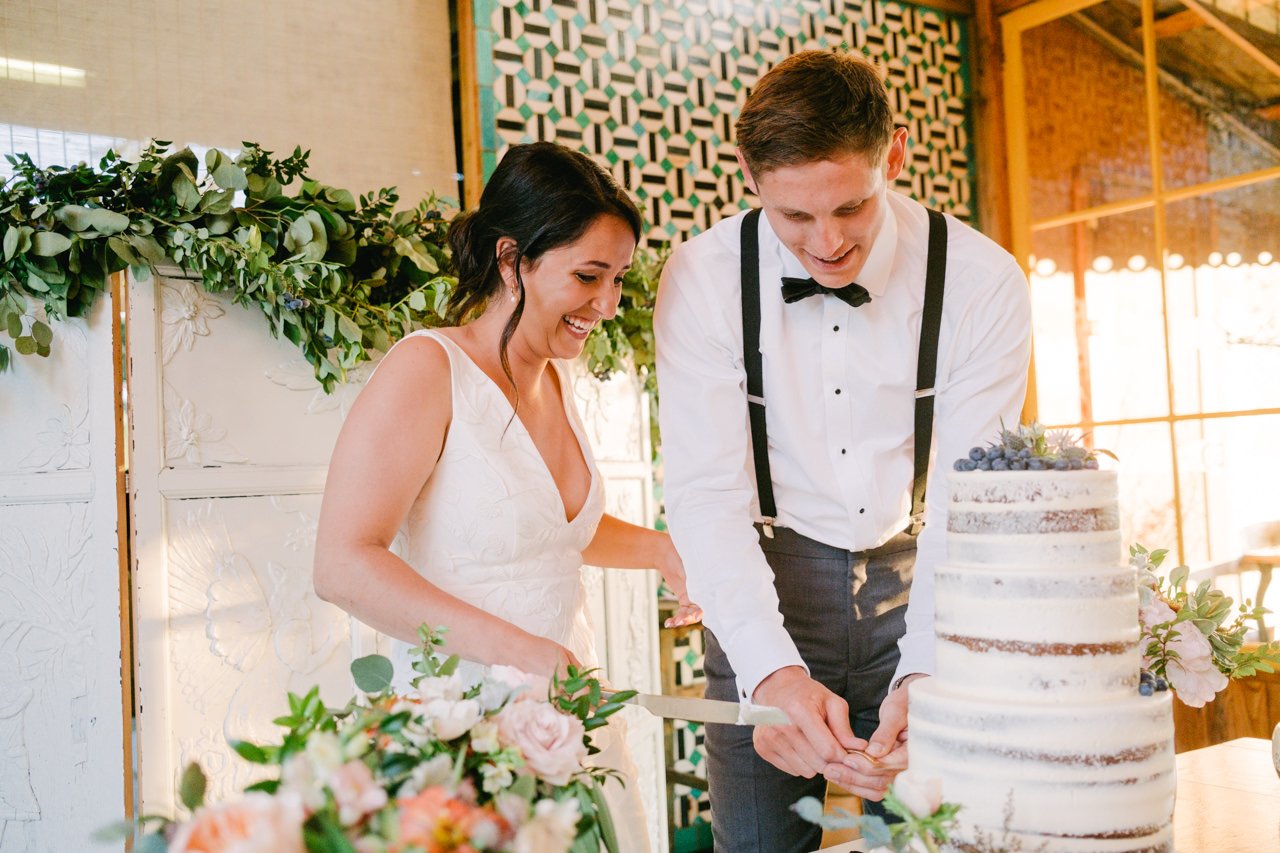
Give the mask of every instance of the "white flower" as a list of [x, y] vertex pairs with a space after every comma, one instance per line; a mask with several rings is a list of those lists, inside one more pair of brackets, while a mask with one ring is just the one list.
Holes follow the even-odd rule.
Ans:
[[480, 771], [483, 778], [481, 787], [486, 793], [495, 794], [510, 787], [514, 781], [514, 774], [509, 766], [489, 763], [480, 766]]
[[444, 741], [452, 740], [466, 733], [477, 723], [484, 718], [484, 713], [479, 703], [473, 699], [454, 701], [446, 699], [434, 699], [424, 705], [423, 712], [435, 737]]
[[574, 841], [576, 833], [576, 825], [580, 817], [576, 798], [558, 802], [547, 798], [536, 802], [533, 817], [518, 830], [513, 849], [514, 853], [567, 853]]
[[471, 747], [476, 753], [488, 754], [498, 752], [501, 748], [498, 736], [498, 727], [496, 723], [489, 720], [482, 720], [471, 728]]
[[295, 793], [309, 812], [314, 812], [324, 807], [326, 798], [321, 780], [317, 778], [312, 762], [305, 753], [296, 753], [285, 762], [281, 770], [281, 791]]
[[313, 771], [318, 778], [327, 779], [329, 775], [344, 763], [343, 747], [339, 738], [335, 733], [322, 731], [313, 733], [309, 739], [305, 748], [305, 754], [311, 762]]
[[465, 692], [465, 688], [459, 675], [455, 673], [449, 676], [423, 677], [418, 682], [415, 688], [420, 702], [425, 704], [437, 699], [456, 701], [461, 700]]
[[438, 755], [417, 765], [411, 773], [410, 777], [400, 788], [397, 795], [398, 799], [406, 799], [414, 797], [422, 791], [435, 786], [444, 785], [450, 781], [452, 776], [452, 761], [448, 755]]
[[937, 811], [942, 802], [942, 781], [936, 777], [922, 777], [907, 770], [896, 776], [892, 789], [895, 795], [905, 808], [918, 817], [927, 817]]

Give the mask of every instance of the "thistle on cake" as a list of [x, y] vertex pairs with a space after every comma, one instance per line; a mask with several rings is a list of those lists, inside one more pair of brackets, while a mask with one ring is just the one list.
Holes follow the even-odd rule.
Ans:
[[955, 461], [953, 467], [957, 471], [995, 471], [1091, 470], [1099, 468], [1098, 453], [1114, 457], [1109, 451], [1088, 448], [1082, 444], [1082, 439], [1066, 430], [1047, 430], [1038, 421], [1030, 424], [1020, 424], [1012, 429], [1002, 427], [998, 440], [985, 447], [972, 447], [968, 456]]
[[1226, 687], [1230, 679], [1250, 676], [1259, 672], [1274, 672], [1280, 665], [1280, 642], [1272, 642], [1247, 650], [1243, 646], [1249, 623], [1257, 624], [1268, 610], [1247, 600], [1237, 608], [1233, 599], [1213, 587], [1209, 580], [1202, 581], [1192, 592], [1186, 589], [1191, 570], [1181, 565], [1163, 575], [1159, 570], [1169, 551], [1163, 549], [1150, 551], [1140, 544], [1130, 548], [1130, 563], [1138, 573], [1140, 602], [1139, 615], [1144, 672], [1139, 689], [1145, 694], [1158, 690], [1165, 681], [1184, 704], [1200, 708]]

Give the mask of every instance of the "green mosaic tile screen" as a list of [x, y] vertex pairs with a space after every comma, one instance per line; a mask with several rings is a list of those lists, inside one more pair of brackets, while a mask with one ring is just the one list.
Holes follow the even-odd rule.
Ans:
[[551, 139], [589, 153], [608, 167], [643, 207], [651, 242], [680, 240], [749, 205], [734, 157], [733, 121], [753, 83], [777, 61], [800, 50], [853, 47], [884, 67], [898, 122], [909, 129], [912, 149], [897, 188], [928, 204], [970, 221], [974, 218], [968, 117], [969, 89], [964, 19], [943, 12], [886, 0], [809, 0], [749, 3], [720, 0], [477, 0], [475, 6], [485, 175], [492, 170], [509, 144]]

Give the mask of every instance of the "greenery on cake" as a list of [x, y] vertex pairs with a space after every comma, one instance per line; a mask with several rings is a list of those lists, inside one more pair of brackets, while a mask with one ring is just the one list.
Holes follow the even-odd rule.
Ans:
[[1083, 444], [1083, 439], [1067, 430], [1048, 430], [1037, 421], [1030, 424], [1020, 424], [1012, 429], [1002, 426], [998, 440], [990, 443], [985, 447], [976, 446], [971, 448], [967, 456], [956, 460], [952, 468], [957, 471], [1006, 471], [1081, 470], [1098, 468], [1098, 453], [1114, 457], [1109, 451], [1090, 448]]
[[1259, 624], [1268, 610], [1247, 600], [1237, 607], [1231, 597], [1212, 587], [1211, 580], [1205, 579], [1192, 590], [1187, 589], [1191, 570], [1181, 564], [1164, 574], [1159, 570], [1169, 552], [1164, 549], [1150, 551], [1137, 543], [1130, 548], [1130, 563], [1138, 573], [1140, 600], [1139, 615], [1144, 671], [1139, 690], [1147, 695], [1161, 689], [1162, 681], [1171, 686], [1180, 700], [1191, 707], [1201, 707], [1227, 686], [1229, 679], [1251, 676], [1259, 672], [1275, 672], [1280, 665], [1280, 641], [1246, 647], [1245, 640], [1250, 624]]
[[854, 815], [839, 807], [830, 814], [825, 813], [822, 801], [814, 797], [805, 797], [791, 807], [802, 819], [826, 829], [858, 829], [869, 850], [887, 849], [900, 853], [907, 851], [925, 851], [937, 853], [947, 845], [949, 833], [954, 829], [960, 805], [942, 802], [941, 780], [933, 777], [921, 778], [908, 770], [898, 775], [886, 793], [883, 803], [888, 812], [900, 818], [900, 822], [890, 823], [878, 815]]

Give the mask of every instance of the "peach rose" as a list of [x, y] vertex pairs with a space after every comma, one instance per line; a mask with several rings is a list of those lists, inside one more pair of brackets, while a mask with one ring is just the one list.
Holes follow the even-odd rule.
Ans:
[[497, 846], [509, 837], [509, 827], [501, 816], [472, 805], [440, 786], [425, 790], [413, 797], [399, 800], [399, 832], [397, 842], [390, 848], [395, 853], [410, 847], [420, 847], [429, 851], [473, 849], [477, 846]]
[[559, 712], [547, 702], [516, 702], [509, 705], [496, 717], [499, 727], [499, 735], [502, 741], [519, 749], [528, 767], [539, 777], [554, 785], [565, 785], [574, 773], [580, 770], [587, 755], [587, 749], [583, 742], [584, 730], [582, 722], [576, 718]]
[[168, 849], [170, 853], [304, 853], [302, 826], [305, 816], [301, 798], [288, 793], [275, 797], [261, 792], [251, 792], [244, 795], [241, 799], [199, 809], [191, 819], [178, 828]]

